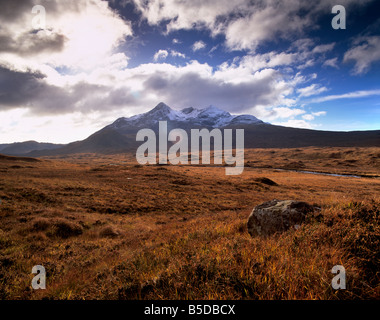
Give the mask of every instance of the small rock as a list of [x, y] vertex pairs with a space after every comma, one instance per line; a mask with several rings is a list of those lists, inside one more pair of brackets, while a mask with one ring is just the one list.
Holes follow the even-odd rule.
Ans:
[[268, 178], [264, 177], [259, 177], [261, 178], [256, 178], [255, 180], [260, 183], [272, 186], [278, 186], [278, 184], [274, 181]]
[[109, 227], [105, 227], [102, 231], [101, 229], [100, 236], [104, 237], [115, 238], [119, 236], [120, 234], [120, 233], [112, 228], [113, 227], [107, 226]]
[[287, 230], [292, 227], [298, 229], [308, 213], [313, 211], [314, 207], [305, 202], [290, 200], [285, 200], [281, 201], [275, 199], [256, 206], [252, 211], [248, 219], [247, 227], [248, 231], [251, 236], [265, 236], [273, 234], [277, 232], [282, 232]]

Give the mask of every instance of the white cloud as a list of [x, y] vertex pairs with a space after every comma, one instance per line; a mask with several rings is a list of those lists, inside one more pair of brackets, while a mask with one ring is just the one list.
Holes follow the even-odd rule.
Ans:
[[330, 59], [326, 60], [323, 64], [323, 66], [329, 66], [337, 69], [339, 68], [338, 65], [338, 58], [335, 57], [335, 58]]
[[206, 43], [201, 40], [198, 40], [200, 41], [196, 41], [192, 46], [192, 49], [194, 52], [205, 48], [206, 47]]
[[321, 44], [317, 45], [317, 44], [313, 39], [307, 38], [302, 38], [293, 42], [287, 52], [293, 52], [295, 56], [295, 60], [297, 69], [302, 70], [307, 68], [312, 67], [318, 64], [326, 65], [331, 63], [336, 62], [336, 59], [331, 59], [333, 60], [326, 63], [326, 54], [334, 48], [335, 43]]
[[311, 114], [305, 114], [307, 115], [303, 115], [302, 118], [307, 121], [311, 121], [314, 120], [315, 116]]
[[160, 50], [155, 53], [153, 58], [155, 62], [156, 61], [161, 60], [165, 60], [168, 56], [169, 54], [167, 50]]
[[344, 94], [334, 95], [330, 95], [319, 98], [312, 99], [310, 102], [316, 103], [329, 101], [333, 100], [344, 99], [357, 98], [371, 96], [376, 95], [380, 95], [380, 90], [360, 90], [362, 91], [357, 91]]
[[305, 110], [299, 108], [287, 106], [274, 106], [276, 107], [260, 105], [255, 108], [257, 117], [266, 121], [270, 121], [272, 123], [279, 119], [293, 119], [296, 117], [305, 113]]
[[305, 111], [301, 109], [295, 108], [279, 107], [275, 107], [277, 108], [273, 108], [273, 111], [274, 115], [270, 117], [274, 118], [272, 119], [283, 118], [292, 118], [294, 117], [302, 114], [306, 112]]
[[162, 50], [157, 51], [154, 55], [153, 60], [156, 62], [160, 60], [165, 60], [169, 55], [173, 57], [187, 58], [186, 57], [186, 55], [178, 51], [174, 50], [170, 50], [170, 51], [160, 49]]
[[373, 36], [369, 37], [366, 37], [358, 39], [354, 42], [354, 46], [349, 50], [345, 53], [343, 61], [345, 62], [354, 61], [355, 65], [353, 71], [354, 74], [363, 74], [367, 72], [370, 68], [371, 64], [377, 61], [380, 61], [380, 36]]
[[[253, 77], [259, 77], [259, 75], [271, 76], [276, 77], [278, 74], [276, 70], [277, 68], [287, 66], [293, 63], [297, 55], [290, 53], [284, 53], [268, 52], [270, 53], [251, 55], [247, 55], [241, 58], [234, 59], [231, 63], [225, 62], [218, 66], [214, 76], [227, 82], [236, 83], [240, 83], [248, 81]], [[258, 74], [257, 71], [263, 71]]]
[[186, 58], [186, 55], [182, 53], [175, 50], [171, 50], [170, 53], [171, 56], [175, 57]]
[[83, 70], [90, 70], [101, 63], [105, 59], [113, 54], [118, 45], [124, 41], [126, 37], [132, 35], [131, 25], [119, 16], [109, 7], [107, 2], [98, 0], [89, 1], [83, 0], [68, 0], [64, 2], [56, 0], [52, 0], [45, 3], [46, 9], [46, 29], [37, 32], [33, 31], [31, 21], [34, 16], [30, 11], [36, 1], [32, 0], [25, 0], [24, 3], [29, 1], [30, 9], [15, 6], [12, 10], [19, 14], [18, 18], [2, 25], [0, 32], [0, 62], [19, 63], [16, 67], [27, 69], [29, 65], [49, 65], [55, 67], [66, 67], [74, 71]]
[[201, 0], [192, 1], [170, 0], [133, 0], [137, 8], [150, 25], [157, 25], [164, 21], [169, 21], [167, 28], [168, 32], [183, 29], [203, 28], [214, 29], [216, 26], [216, 21], [218, 17], [225, 16], [235, 11], [239, 8], [247, 8], [247, 0], [237, 0], [233, 1], [227, 0], [218, 0], [217, 6], [214, 0]]
[[326, 115], [326, 111], [322, 111], [318, 112], [313, 112], [310, 114], [308, 114], [302, 115], [302, 118], [307, 121], [311, 121], [315, 119], [315, 117]]
[[302, 88], [297, 89], [297, 93], [298, 92], [300, 97], [308, 97], [313, 95], [317, 95], [328, 90], [326, 87], [322, 87], [315, 84], [312, 84], [312, 85]]
[[1, 139], [0, 143], [13, 142], [18, 142], [27, 141], [32, 139], [41, 142], [66, 143], [84, 139], [96, 131], [100, 129], [116, 118], [108, 116], [106, 117], [100, 112], [95, 112], [84, 114], [78, 112], [64, 115], [48, 116], [39, 116], [31, 115], [28, 109], [21, 108], [5, 111], [0, 111], [0, 135]]
[[323, 116], [327, 114], [327, 112], [325, 111], [321, 111], [317, 112], [313, 112], [312, 115], [315, 116]]
[[[292, 39], [296, 36], [301, 36], [306, 31], [318, 28], [315, 24], [317, 18], [331, 12], [331, 8], [335, 4], [333, 0], [311, 1], [288, 0], [284, 1], [272, 0], [262, 1], [240, 0], [218, 0], [217, 6], [214, 0], [191, 1], [173, 0], [133, 0], [137, 8], [150, 25], [158, 25], [165, 22], [167, 33], [178, 30], [200, 29], [209, 31], [212, 36], [220, 34], [225, 35], [227, 47], [232, 50], [254, 50], [264, 42], [279, 38]], [[350, 9], [351, 5], [360, 6], [373, 0], [364, 0], [359, 2], [355, 0], [342, 0], [341, 4], [345, 6], [346, 10]], [[323, 53], [332, 49], [333, 45], [321, 45], [316, 48], [316, 53]]]
[[291, 119], [284, 122], [274, 122], [273, 124], [282, 126], [298, 128], [311, 129], [313, 129], [314, 128], [312, 124], [311, 124], [305, 120], [299, 119]]
[[335, 44], [336, 43], [329, 43], [331, 44], [327, 44], [319, 45], [313, 48], [312, 52], [315, 53], [324, 53], [330, 51], [334, 48]]
[[296, 11], [299, 9], [299, 5], [293, 1], [279, 2], [276, 6], [272, 6], [270, 1], [261, 6], [255, 6], [250, 10], [248, 14], [231, 22], [225, 29], [226, 44], [230, 49], [237, 50], [243, 50], [247, 49], [254, 50], [262, 43], [268, 40], [271, 40], [278, 36], [287, 38], [292, 33], [300, 34], [302, 29], [310, 23], [308, 16], [307, 16], [302, 19], [295, 15]]
[[211, 55], [214, 51], [218, 49], [219, 45], [217, 45], [213, 46], [209, 51], [208, 54]]

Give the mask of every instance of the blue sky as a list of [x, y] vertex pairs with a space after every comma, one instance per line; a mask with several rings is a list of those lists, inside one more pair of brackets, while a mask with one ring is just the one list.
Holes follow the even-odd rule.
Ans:
[[[69, 0], [64, 3], [57, 0], [21, 0], [17, 2], [9, 0], [2, 5], [0, 38], [0, 143], [33, 140], [65, 143], [84, 138], [121, 116], [129, 116], [148, 111], [161, 101], [176, 109], [190, 107], [204, 108], [211, 104], [234, 114], [251, 114], [270, 123], [294, 127], [337, 131], [370, 130], [380, 129], [380, 0], [305, 1], [299, 0], [276, 1], [221, 0], [187, 1], [173, 0], [79, 1]], [[344, 5], [346, 13], [346, 29], [333, 29], [331, 22], [335, 15], [330, 12], [336, 4]], [[42, 5], [45, 12], [45, 24], [37, 27], [32, 22], [35, 15], [30, 12], [36, 4]]]

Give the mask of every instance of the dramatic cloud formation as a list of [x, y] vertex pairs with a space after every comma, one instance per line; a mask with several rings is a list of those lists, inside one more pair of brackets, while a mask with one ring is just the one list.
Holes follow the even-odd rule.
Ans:
[[[114, 1], [90, 0], [0, 0], [0, 129], [0, 142], [41, 138], [45, 129], [50, 138], [39, 140], [62, 142], [82, 139], [120, 116], [128, 116], [147, 111], [162, 100], [174, 108], [216, 106], [235, 114], [248, 113], [276, 124], [310, 128], [321, 125], [316, 122], [328, 118], [332, 105], [328, 102], [351, 98], [377, 98], [380, 88], [369, 82], [377, 76], [373, 73], [380, 60], [380, 39], [376, 22], [363, 30], [352, 31], [332, 30], [330, 20], [332, 6], [336, 4], [333, 0], [314, 1], [304, 0], [279, 1], [275, 0], [219, 0], [216, 6], [214, 0], [136, 0]], [[35, 29], [32, 22], [36, 15], [31, 9], [36, 5], [43, 5], [46, 10], [46, 28]], [[347, 11], [366, 8], [375, 1], [341, 0]], [[321, 26], [317, 21], [328, 21]], [[348, 26], [355, 25], [353, 20]]]
[[[183, 1], [179, 0], [133, 0], [137, 8], [150, 25], [158, 25], [165, 22], [167, 33], [183, 29], [208, 29], [212, 35], [221, 34], [225, 35], [227, 47], [233, 50], [255, 49], [261, 44], [279, 37], [290, 39], [301, 35], [308, 30], [319, 28], [313, 22], [316, 17], [327, 12], [331, 13], [331, 9], [336, 3], [331, 0], [314, 1], [298, 0], [279, 1], [275, 0], [259, 1], [237, 0], [233, 1], [220, 0], [216, 6], [214, 0]], [[339, 2], [348, 9], [358, 4], [356, 0], [344, 0]], [[361, 5], [369, 2], [372, 0], [362, 0]]]
[[[288, 96], [293, 94], [297, 84], [305, 79], [300, 76], [288, 78], [274, 68], [290, 63], [293, 55], [283, 54], [276, 54], [272, 52], [262, 56], [247, 56], [230, 64], [224, 63], [215, 69], [206, 63], [201, 64], [196, 61], [192, 61], [183, 66], [177, 66], [162, 63], [143, 64], [135, 68], [124, 69], [112, 68], [98, 68], [86, 75], [83, 74], [60, 76], [63, 85], [58, 86], [47, 82], [48, 75], [41, 73], [22, 72], [0, 69], [0, 78], [4, 83], [1, 104], [11, 107], [27, 106], [36, 112], [49, 113], [63, 113], [76, 110], [85, 112], [101, 108], [105, 111], [117, 107], [139, 106], [144, 110], [148, 110], [158, 101], [165, 101], [174, 107], [203, 106], [213, 104], [232, 112], [253, 112], [256, 106], [274, 107], [281, 105], [293, 106], [296, 100]], [[161, 60], [167, 58], [169, 54], [166, 50], [160, 50], [155, 55], [154, 60]], [[11, 76], [14, 80], [6, 85], [6, 80]], [[17, 98], [11, 94], [16, 91], [18, 86]], [[50, 99], [43, 99], [44, 96], [50, 96]], [[314, 94], [321, 92], [320, 88]]]
[[[63, 2], [56, 0], [45, 1], [46, 11], [46, 30], [34, 30], [32, 22], [35, 15], [31, 11], [34, 5], [40, 3], [32, 0], [28, 1], [22, 0], [19, 8], [19, 2], [5, 1], [5, 12], [2, 6], [2, 18], [7, 19], [7, 23], [2, 25], [0, 32], [0, 64], [6, 61], [16, 64], [19, 68], [27, 66], [30, 58], [36, 63], [53, 65], [55, 67], [65, 67], [79, 69], [93, 68], [99, 64], [102, 60], [110, 55], [127, 36], [132, 35], [132, 30], [130, 25], [109, 8], [107, 2], [101, 1], [84, 1], [68, 0]], [[9, 11], [13, 19], [5, 18]]]

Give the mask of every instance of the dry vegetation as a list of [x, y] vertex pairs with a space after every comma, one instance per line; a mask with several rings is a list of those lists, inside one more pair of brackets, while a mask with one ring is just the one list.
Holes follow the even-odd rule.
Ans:
[[[195, 166], [140, 166], [133, 163], [133, 155], [123, 156], [76, 155], [69, 158], [33, 161], [0, 158], [0, 299], [354, 299], [378, 299], [380, 295], [379, 275], [380, 207], [380, 178], [335, 177], [274, 170], [279, 168], [380, 176], [380, 148], [307, 148], [302, 149], [260, 149], [247, 151], [246, 160], [248, 166], [240, 176], [225, 176], [224, 168]], [[247, 216], [255, 205], [274, 198], [303, 200], [321, 207], [321, 211], [309, 216], [301, 228], [266, 238], [251, 238], [246, 229]], [[31, 287], [32, 266], [42, 264], [47, 270], [47, 289], [34, 291]], [[333, 290], [331, 286], [332, 266], [342, 264], [347, 270], [347, 290]]]

